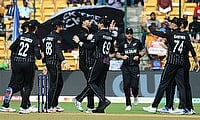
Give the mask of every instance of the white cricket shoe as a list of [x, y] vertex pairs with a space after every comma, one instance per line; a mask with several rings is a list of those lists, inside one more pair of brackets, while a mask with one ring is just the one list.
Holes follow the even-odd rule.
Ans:
[[186, 114], [190, 114], [190, 111], [186, 108], [184, 109], [177, 109], [170, 113], [174, 114], [178, 114], [182, 115]]
[[21, 107], [20, 106], [19, 113], [20, 114], [27, 114], [31, 113], [31, 110], [29, 109], [24, 109]]
[[83, 110], [81, 102], [77, 101], [76, 98], [73, 98], [72, 101], [74, 105], [79, 111], [83, 112]]
[[172, 108], [170, 108], [166, 106], [163, 107], [157, 110], [158, 112], [163, 113], [172, 113], [173, 112]]
[[176, 109], [170, 113], [174, 114], [183, 114], [183, 109], [177, 109], [179, 108]]
[[0, 109], [1, 112], [16, 112], [16, 109], [14, 109], [10, 107], [7, 108], [2, 106]]
[[57, 106], [55, 107], [57, 112], [63, 112], [64, 110], [65, 109], [59, 106]]
[[192, 108], [190, 111], [191, 115], [193, 114], [197, 114], [196, 113]]
[[138, 97], [135, 97], [134, 100], [134, 104], [135, 106], [138, 105], [139, 102]]
[[[53, 108], [52, 106], [50, 109], [47, 109], [47, 113], [56, 113], [56, 107]], [[46, 110], [43, 111], [46, 112]]]
[[130, 111], [131, 110], [131, 106], [129, 104], [127, 107], [126, 105], [125, 111]]
[[96, 110], [96, 108], [86, 108], [86, 111], [84, 112], [89, 113], [94, 113], [91, 111]]
[[30, 106], [28, 109], [33, 113], [34, 113], [38, 112], [38, 108], [34, 107], [35, 106]]
[[143, 110], [151, 113], [156, 113], [157, 112], [157, 108], [150, 106], [148, 107], [143, 107]]
[[185, 114], [189, 115], [193, 115], [197, 113], [192, 109], [187, 113]]

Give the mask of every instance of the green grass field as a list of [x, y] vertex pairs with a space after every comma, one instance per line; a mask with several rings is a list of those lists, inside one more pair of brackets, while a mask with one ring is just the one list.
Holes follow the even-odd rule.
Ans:
[[[198, 113], [194, 115], [180, 115], [162, 114], [153, 114], [146, 112], [142, 110], [142, 107], [147, 106], [149, 106], [149, 104], [145, 104], [143, 103], [133, 107], [131, 111], [125, 111], [125, 104], [123, 103], [113, 103], [106, 109], [106, 113], [98, 113], [88, 114], [84, 112], [80, 112], [74, 107], [72, 103], [68, 102], [64, 102], [66, 103], [60, 103], [60, 107], [61, 106], [65, 108], [65, 112], [59, 113], [39, 113], [21, 114], [17, 113], [19, 112], [13, 113], [6, 113], [0, 112], [0, 120], [200, 120], [200, 104], [194, 104], [195, 106], [195, 111]], [[12, 102], [10, 106], [18, 110], [19, 108], [20, 103], [18, 102]], [[87, 104], [83, 103], [83, 107], [87, 106], [85, 105]], [[33, 103], [34, 106], [36, 106], [36, 103]], [[164, 106], [161, 103], [160, 107]]]

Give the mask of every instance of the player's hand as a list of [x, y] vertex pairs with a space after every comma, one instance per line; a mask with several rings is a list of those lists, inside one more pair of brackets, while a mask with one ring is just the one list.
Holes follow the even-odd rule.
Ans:
[[41, 72], [45, 75], [47, 75], [47, 73], [48, 71], [46, 66], [43, 67], [43, 72]]
[[198, 72], [200, 68], [198, 61], [196, 64], [195, 62], [195, 71]]
[[109, 27], [110, 31], [114, 31], [116, 23], [115, 20], [112, 20]]
[[111, 54], [109, 52], [109, 57], [112, 58], [113, 58], [117, 55], [115, 53]]
[[122, 58], [124, 60], [128, 59], [130, 57], [126, 55], [123, 55]]
[[134, 61], [138, 61], [140, 57], [138, 56], [134, 56], [133, 59]]
[[92, 39], [94, 35], [93, 34], [89, 34], [87, 37], [87, 40], [92, 40]]
[[62, 70], [70, 70], [70, 65], [66, 63], [64, 64], [62, 64]]
[[73, 36], [73, 40], [75, 43], [79, 43], [80, 41], [78, 36], [76, 35]]
[[44, 54], [41, 50], [40, 53], [42, 57], [42, 60], [44, 58]]

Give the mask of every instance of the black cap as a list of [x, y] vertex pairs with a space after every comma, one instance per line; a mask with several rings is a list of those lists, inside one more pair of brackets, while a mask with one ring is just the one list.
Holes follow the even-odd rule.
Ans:
[[27, 27], [29, 27], [29, 22], [28, 21], [24, 21], [26, 22], [22, 23], [21, 28], [23, 30]]
[[126, 34], [129, 33], [133, 34], [133, 29], [131, 27], [127, 27], [126, 30]]
[[181, 23], [179, 18], [175, 17], [171, 20], [167, 20], [170, 22], [176, 24], [179, 28], [181, 24]]
[[57, 19], [52, 22], [52, 26], [55, 27], [63, 25], [63, 22], [61, 20]]
[[29, 27], [36, 27], [40, 25], [40, 23], [36, 20], [30, 20], [29, 25]]

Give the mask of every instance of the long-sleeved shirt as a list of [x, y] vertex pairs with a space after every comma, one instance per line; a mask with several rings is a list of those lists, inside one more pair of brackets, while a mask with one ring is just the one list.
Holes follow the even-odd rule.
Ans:
[[190, 39], [189, 34], [185, 32], [181, 32], [180, 29], [176, 29], [170, 32], [165, 33], [158, 31], [154, 30], [150, 25], [149, 27], [149, 31], [150, 29], [151, 33], [160, 37], [167, 38], [168, 49], [168, 53], [167, 62], [165, 62], [169, 64], [180, 65], [185, 65], [185, 57], [186, 59], [188, 55], [188, 51], [190, 51], [193, 57], [196, 57], [196, 52], [195, 52]]

